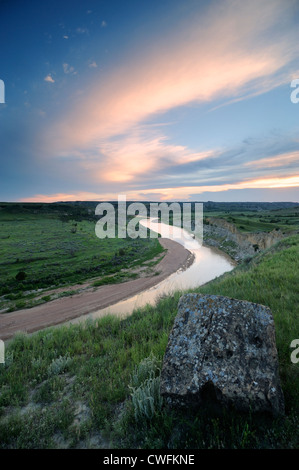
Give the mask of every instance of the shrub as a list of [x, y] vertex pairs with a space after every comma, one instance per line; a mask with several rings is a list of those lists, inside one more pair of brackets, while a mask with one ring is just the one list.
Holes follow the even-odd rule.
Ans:
[[142, 385], [147, 379], [155, 377], [160, 370], [159, 366], [160, 362], [151, 352], [151, 355], [141, 361], [139, 365], [135, 367], [134, 371], [131, 377], [131, 388], [136, 388]]
[[48, 366], [48, 370], [47, 371], [49, 377], [51, 377], [59, 374], [65, 371], [68, 367], [71, 361], [71, 357], [67, 354], [68, 355], [58, 357], [58, 358], [52, 360], [51, 364]]
[[133, 388], [133, 392], [131, 394], [132, 399], [132, 403], [134, 411], [135, 420], [140, 421], [146, 419], [151, 420], [158, 411], [161, 411], [163, 401], [160, 392], [160, 376], [156, 377], [147, 379], [141, 386], [137, 388]]
[[163, 401], [160, 392], [160, 368], [158, 367], [159, 363], [158, 359], [152, 354], [147, 358], [146, 358], [135, 368], [131, 378], [131, 396], [134, 415], [136, 421], [151, 420], [157, 412], [161, 411]]
[[24, 300], [20, 300], [16, 302], [15, 307], [18, 309], [22, 309], [26, 307], [26, 302]]
[[25, 279], [27, 276], [25, 272], [21, 271], [17, 273], [15, 277], [17, 281], [21, 281], [25, 280]]

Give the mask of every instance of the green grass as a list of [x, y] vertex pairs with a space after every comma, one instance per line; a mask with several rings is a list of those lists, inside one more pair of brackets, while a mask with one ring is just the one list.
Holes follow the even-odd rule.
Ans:
[[[140, 448], [298, 448], [298, 399], [299, 383], [298, 364], [292, 364], [290, 359], [292, 339], [299, 338], [299, 318], [298, 313], [299, 235], [287, 239], [232, 271], [196, 290], [203, 293], [219, 294], [264, 304], [270, 307], [274, 315], [281, 380], [286, 402], [286, 418], [273, 420], [249, 414], [243, 415], [225, 411], [216, 415], [206, 408], [193, 413], [157, 408], [154, 414], [145, 419], [136, 418], [130, 387], [137, 368], [145, 358], [154, 355], [161, 364], [177, 309], [180, 292], [161, 298], [156, 306], [148, 306], [137, 310], [129, 317], [122, 321], [114, 317], [107, 317], [80, 325], [64, 326], [39, 332], [31, 336], [19, 334], [6, 346], [6, 364], [0, 366], [0, 448], [74, 447], [85, 446], [105, 447], [110, 440], [112, 447]], [[153, 393], [144, 383], [143, 395]]]
[[208, 212], [204, 213], [205, 218], [213, 217], [225, 219], [227, 221], [234, 224], [241, 232], [268, 232], [279, 229], [287, 233], [299, 229], [299, 210], [298, 207], [280, 210], [251, 211], [244, 213], [237, 210], [230, 212], [226, 211]]
[[[51, 300], [48, 293], [41, 294], [37, 289], [51, 289], [62, 286], [69, 286], [98, 278], [100, 285], [110, 281], [110, 276], [115, 275], [114, 282], [124, 281], [123, 269], [129, 270], [135, 268], [163, 253], [163, 249], [158, 240], [150, 238], [134, 240], [130, 238], [99, 239], [95, 233], [95, 226], [96, 220], [82, 207], [79, 219], [77, 213], [78, 209], [72, 207], [68, 209], [68, 213], [58, 213], [49, 205], [40, 209], [30, 208], [25, 210], [21, 205], [17, 205], [0, 210], [0, 245], [1, 249], [0, 270], [0, 309], [11, 311], [21, 308], [30, 307], [39, 303]], [[16, 276], [22, 272], [26, 275], [17, 280]], [[127, 278], [135, 276], [128, 273]]]
[[[299, 231], [299, 207], [297, 206], [289, 208], [277, 209], [265, 209], [245, 210], [241, 208], [242, 204], [237, 203], [229, 210], [224, 209], [226, 208], [214, 210], [204, 209], [203, 214], [203, 223], [206, 224], [209, 218], [223, 219], [232, 224], [241, 232], [245, 233], [264, 232], [270, 232], [274, 230], [279, 230], [288, 235], [295, 231]], [[168, 223], [173, 224], [173, 215], [171, 211]], [[194, 212], [192, 212], [192, 221], [194, 216]]]

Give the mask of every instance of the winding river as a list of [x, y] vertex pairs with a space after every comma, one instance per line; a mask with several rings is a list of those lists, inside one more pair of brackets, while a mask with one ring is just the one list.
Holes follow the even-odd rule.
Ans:
[[69, 323], [77, 323], [88, 318], [98, 318], [108, 314], [113, 314], [121, 317], [125, 317], [132, 313], [134, 309], [145, 306], [147, 304], [153, 305], [161, 295], [168, 295], [178, 290], [185, 290], [198, 287], [226, 272], [230, 271], [235, 267], [235, 263], [226, 255], [204, 246], [185, 230], [177, 227], [173, 227], [153, 219], [143, 219], [139, 222], [144, 226], [160, 234], [164, 238], [169, 238], [182, 245], [194, 255], [194, 260], [191, 266], [186, 269], [180, 269], [156, 285], [134, 296], [103, 309], [75, 319]]

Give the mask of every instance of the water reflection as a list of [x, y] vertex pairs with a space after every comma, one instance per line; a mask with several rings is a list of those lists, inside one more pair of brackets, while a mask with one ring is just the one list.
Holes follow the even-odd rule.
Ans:
[[226, 256], [216, 252], [209, 248], [202, 246], [201, 242], [194, 238], [193, 235], [180, 228], [170, 226], [153, 219], [144, 219], [139, 222], [154, 231], [161, 234], [162, 237], [171, 239], [181, 244], [194, 255], [194, 261], [192, 265], [185, 270], [180, 269], [158, 284], [126, 300], [117, 303], [111, 306], [76, 319], [70, 323], [74, 323], [91, 318], [98, 318], [110, 313], [120, 316], [126, 316], [131, 313], [135, 309], [149, 304], [153, 305], [160, 296], [166, 294], [168, 295], [178, 290], [184, 290], [197, 287], [233, 269], [235, 264]]

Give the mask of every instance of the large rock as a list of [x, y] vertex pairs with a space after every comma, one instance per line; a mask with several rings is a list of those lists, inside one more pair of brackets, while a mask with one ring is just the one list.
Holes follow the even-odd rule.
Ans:
[[268, 412], [275, 415], [284, 413], [284, 399], [280, 385], [274, 323], [272, 314], [269, 308], [262, 305], [214, 295], [188, 294], [181, 297], [177, 313], [164, 358], [161, 376], [161, 393], [169, 404], [177, 406], [203, 405], [207, 402], [230, 407], [241, 411]]

